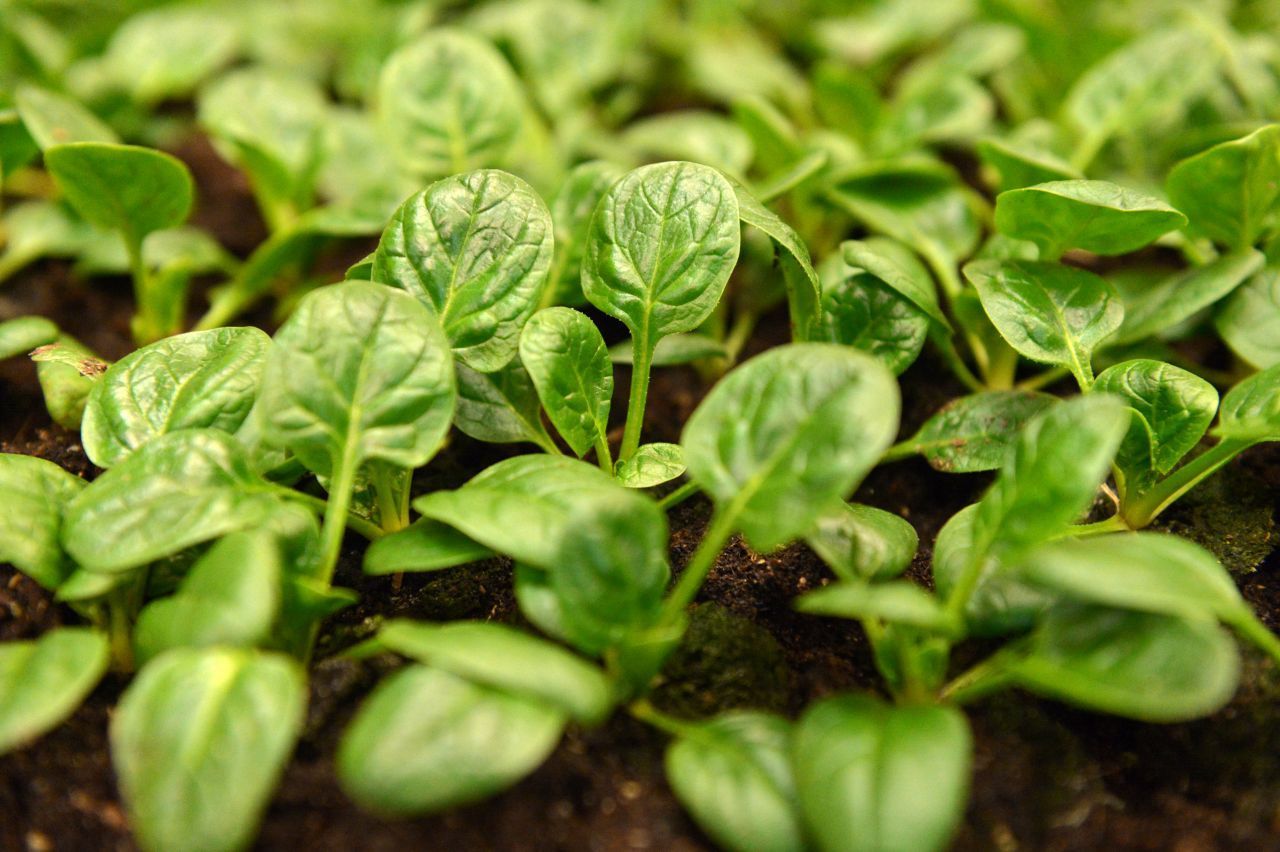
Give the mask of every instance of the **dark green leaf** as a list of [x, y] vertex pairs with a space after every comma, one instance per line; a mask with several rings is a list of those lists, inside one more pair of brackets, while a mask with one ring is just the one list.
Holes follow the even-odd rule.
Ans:
[[839, 255], [833, 255], [820, 264], [819, 271], [822, 282], [822, 317], [815, 338], [854, 347], [870, 354], [898, 376], [913, 363], [922, 349], [931, 324], [930, 318], [905, 296], [873, 275], [853, 269]]
[[899, 575], [910, 565], [919, 543], [918, 535], [912, 525], [897, 515], [870, 506], [841, 503], [838, 508], [824, 513], [818, 520], [815, 529], [804, 539], [840, 579], [849, 581], [888, 579]]
[[520, 359], [514, 359], [496, 372], [480, 373], [461, 363], [456, 363], [458, 403], [453, 422], [463, 433], [478, 440], [494, 443], [532, 442], [549, 451], [553, 443], [542, 422], [542, 408], [534, 384]]
[[881, 281], [903, 296], [942, 327], [950, 329], [950, 323], [940, 309], [932, 278], [910, 249], [894, 240], [886, 238], [871, 238], [864, 241], [850, 240], [841, 244], [842, 255], [847, 266], [865, 271]]
[[921, 453], [933, 468], [944, 472], [965, 473], [999, 469], [1025, 424], [1033, 417], [1050, 407], [1056, 399], [1046, 394], [1018, 391], [987, 391], [959, 398], [949, 403], [932, 416], [906, 444], [912, 452]]
[[520, 357], [529, 373], [550, 421], [576, 455], [580, 457], [606, 440], [609, 413], [614, 387], [612, 368], [601, 333], [586, 315], [568, 307], [552, 307], [538, 312], [526, 324], [520, 340]]
[[1137, 250], [1168, 232], [1186, 225], [1186, 217], [1159, 199], [1105, 181], [1089, 180], [1068, 180], [1045, 183], [1001, 193], [995, 206], [995, 225], [1000, 232], [1013, 238], [1031, 241], [1039, 245], [1043, 259], [1054, 260], [1070, 247], [1104, 255], [1118, 255]]
[[651, 443], [640, 446], [630, 459], [618, 463], [615, 473], [617, 480], [628, 488], [648, 488], [670, 481], [683, 474], [686, 469], [682, 447], [676, 444], [664, 443]]

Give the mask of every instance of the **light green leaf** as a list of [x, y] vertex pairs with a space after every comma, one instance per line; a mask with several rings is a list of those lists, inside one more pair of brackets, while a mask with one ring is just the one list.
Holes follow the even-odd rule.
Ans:
[[85, 482], [51, 462], [31, 456], [3, 453], [0, 457], [0, 504], [6, 508], [0, 515], [0, 561], [10, 563], [48, 589], [56, 589], [70, 572], [71, 567], [63, 551], [60, 541], [64, 513], [68, 505], [85, 486]]
[[149, 232], [180, 225], [186, 218], [193, 204], [194, 186], [190, 172], [182, 162], [163, 152], [141, 147], [94, 142], [79, 142], [52, 146], [45, 151], [45, 165], [69, 204], [92, 225], [121, 232], [128, 243], [140, 243]]
[[792, 759], [801, 808], [807, 826], [818, 847], [829, 852], [857, 852], [877, 850], [911, 850], [921, 852], [944, 849], [963, 814], [967, 800], [973, 740], [963, 714], [953, 707], [934, 705], [891, 707], [865, 696], [847, 695], [828, 699], [811, 706], [798, 724], [793, 738]]
[[891, 580], [886, 582], [871, 584], [859, 581], [838, 582], [804, 594], [795, 601], [796, 609], [805, 613], [854, 619], [875, 619], [932, 631], [947, 631], [952, 625], [941, 601], [909, 580]]
[[842, 255], [847, 266], [863, 270], [886, 284], [907, 299], [935, 322], [945, 329], [952, 328], [949, 321], [940, 309], [933, 281], [928, 272], [911, 251], [905, 246], [891, 239], [874, 237], [863, 241], [850, 240], [841, 244]]
[[1255, 273], [1226, 299], [1215, 319], [1215, 326], [1223, 341], [1238, 355], [1255, 368], [1263, 369], [1280, 363], [1280, 266], [1269, 265]]
[[492, 443], [532, 442], [547, 450], [554, 445], [542, 422], [542, 407], [532, 380], [524, 366], [517, 357], [496, 372], [480, 373], [459, 362], [455, 364], [457, 374], [458, 404], [453, 421], [460, 431], [475, 439]]
[[683, 474], [686, 469], [683, 451], [679, 445], [667, 443], [651, 443], [640, 446], [630, 459], [618, 463], [615, 473], [617, 480], [628, 488], [649, 488], [670, 481]]
[[612, 368], [601, 332], [586, 315], [568, 307], [551, 307], [538, 312], [527, 322], [520, 339], [520, 357], [529, 373], [549, 419], [577, 456], [581, 457], [594, 447], [599, 448], [606, 439], [610, 406], [614, 387]]
[[1003, 338], [1022, 355], [1033, 360], [1070, 369], [1082, 386], [1087, 387], [1093, 379], [1091, 360], [1094, 349], [1119, 328], [1124, 317], [1124, 308], [1111, 285], [1101, 278], [1084, 270], [1052, 263], [1010, 260], [1006, 261], [982, 260], [964, 266], [964, 274], [976, 287], [986, 313]]
[[394, 52], [383, 67], [378, 86], [378, 118], [401, 168], [428, 179], [503, 163], [523, 124], [525, 97], [507, 62], [493, 46], [470, 34], [450, 29], [436, 29]]
[[1152, 722], [1178, 722], [1209, 715], [1224, 706], [1234, 694], [1239, 679], [1240, 659], [1233, 639], [1211, 620], [1191, 620], [1149, 613], [1074, 605], [1053, 607], [1029, 641], [1024, 654], [1006, 663], [1013, 682], [1036, 693], [1101, 712]]
[[54, 343], [59, 335], [58, 325], [42, 316], [24, 316], [0, 322], [0, 360], [27, 354], [38, 347]]
[[1139, 341], [1175, 327], [1198, 312], [1227, 296], [1252, 275], [1262, 269], [1265, 258], [1261, 253], [1251, 249], [1222, 256], [1207, 264], [1169, 276], [1157, 284], [1142, 291], [1125, 303], [1124, 323], [1109, 344], [1119, 345]]
[[406, 201], [395, 214], [382, 237], [374, 259], [373, 279], [407, 291], [438, 314], [459, 360], [478, 371], [493, 372], [515, 357], [521, 328], [539, 304], [551, 261], [553, 233], [549, 210], [529, 185], [515, 176], [497, 170], [483, 170], [442, 179]]
[[153, 103], [169, 97], [189, 95], [200, 81], [235, 57], [239, 41], [236, 24], [212, 10], [179, 7], [157, 9], [131, 16], [113, 33], [103, 56], [107, 72], [139, 102]]
[[904, 449], [923, 455], [934, 469], [945, 472], [965, 473], [999, 469], [1025, 424], [1033, 417], [1050, 407], [1055, 400], [1051, 395], [1020, 391], [988, 391], [961, 397], [947, 404], [924, 423], [918, 432], [904, 443]]
[[64, 519], [63, 544], [78, 564], [96, 573], [120, 573], [222, 535], [256, 525], [277, 504], [266, 483], [255, 475], [235, 437], [213, 429], [175, 431], [154, 439], [95, 480], [71, 502]]
[[386, 679], [366, 701], [343, 736], [337, 755], [338, 776], [347, 793], [364, 807], [386, 814], [407, 815], [441, 810], [489, 797], [523, 777], [545, 760], [561, 737], [566, 714], [550, 705], [472, 683], [440, 670], [414, 664]]
[[910, 565], [919, 543], [918, 535], [910, 523], [896, 515], [870, 506], [840, 502], [840, 506], [819, 516], [815, 529], [804, 539], [840, 579], [850, 581], [888, 579], [899, 575]]
[[282, 570], [280, 549], [272, 535], [263, 532], [230, 534], [219, 541], [197, 561], [174, 595], [152, 602], [139, 615], [134, 634], [137, 663], [141, 665], [169, 649], [183, 647], [204, 647], [213, 645], [251, 647], [266, 639], [279, 610]]
[[1143, 247], [1165, 233], [1184, 227], [1187, 218], [1161, 200], [1106, 181], [1090, 180], [1067, 180], [1050, 182], [1004, 192], [998, 196], [995, 211], [995, 228], [1009, 237], [1031, 241], [1040, 247], [1042, 259], [1054, 260], [1071, 247], [1103, 255], [1125, 254]]
[[268, 441], [293, 451], [312, 471], [326, 475], [353, 472], [362, 463], [375, 458], [410, 470], [425, 464], [442, 444], [452, 418], [456, 396], [453, 366], [446, 339], [432, 313], [407, 294], [370, 282], [350, 282], [322, 288], [307, 295], [277, 334], [268, 356], [258, 406]]
[[583, 291], [592, 304], [625, 324], [644, 351], [651, 352], [659, 339], [669, 334], [693, 331], [709, 316], [720, 299], [738, 257], [739, 243], [738, 204], [733, 188], [721, 174], [711, 168], [690, 163], [676, 162], [646, 166], [630, 172], [610, 188], [593, 217], [583, 271]]
[[763, 713], [737, 712], [688, 726], [666, 749], [666, 774], [676, 796], [708, 834], [725, 848], [742, 852], [798, 852], [804, 848], [803, 833], [796, 814], [795, 787], [789, 762], [790, 726], [784, 719]]
[[1253, 245], [1266, 230], [1274, 226], [1270, 220], [1280, 201], [1280, 125], [1271, 124], [1239, 139], [1222, 143], [1178, 163], [1168, 174], [1166, 185], [1170, 201], [1187, 215], [1193, 228], [1216, 242], [1235, 249], [1242, 249]]
[[32, 360], [37, 362], [37, 375], [48, 411], [53, 421], [70, 430], [79, 430], [88, 397], [95, 383], [109, 366], [77, 340], [65, 334], [60, 334], [55, 343], [40, 347], [31, 353]]
[[503, 625], [478, 622], [457, 622], [439, 625], [395, 619], [386, 623], [378, 634], [378, 641], [390, 650], [472, 682], [519, 696], [542, 701], [587, 724], [599, 724], [614, 707], [610, 684], [599, 668], [554, 644]]
[[1213, 431], [1216, 436], [1226, 439], [1251, 442], [1280, 440], [1280, 365], [1257, 373], [1233, 387], [1223, 398], [1219, 410], [1219, 422]]
[[182, 429], [207, 427], [234, 433], [246, 419], [255, 400], [270, 339], [257, 328], [224, 328], [169, 337], [133, 352], [110, 367], [90, 392], [82, 425], [82, 438], [87, 456], [99, 467], [109, 468], [155, 437]]
[[407, 528], [382, 537], [373, 542], [365, 553], [363, 569], [365, 573], [376, 576], [406, 572], [433, 571], [481, 560], [493, 556], [494, 552], [447, 525], [431, 519], [419, 519]]
[[815, 338], [854, 347], [874, 357], [899, 376], [915, 361], [923, 347], [932, 323], [929, 317], [907, 297], [875, 276], [852, 268], [839, 255], [832, 255], [819, 265], [819, 274], [822, 282], [821, 319]]
[[720, 511], [733, 514], [736, 526], [755, 549], [768, 552], [807, 532], [835, 500], [846, 497], [877, 460], [896, 433], [899, 407], [897, 385], [890, 373], [870, 357], [842, 346], [815, 343], [780, 346], [748, 361], [720, 381], [686, 423], [682, 441], [691, 478], [714, 500]]
[[977, 142], [976, 151], [983, 163], [998, 171], [1000, 177], [999, 190], [1003, 192], [1048, 182], [1077, 180], [1083, 177], [1078, 170], [1052, 152], [1023, 140], [995, 137], [991, 137]]
[[106, 671], [109, 657], [108, 642], [103, 635], [85, 628], [55, 628], [34, 641], [10, 641], [0, 644], [0, 755], [21, 746], [58, 725], [78, 707], [93, 689]]
[[15, 105], [26, 129], [42, 151], [61, 144], [81, 142], [118, 143], [120, 139], [114, 131], [83, 106], [70, 97], [30, 84], [23, 84], [17, 87], [14, 98]]
[[611, 187], [625, 173], [617, 166], [601, 159], [580, 163], [568, 172], [550, 203], [550, 211], [554, 226], [554, 253], [548, 288], [541, 303], [545, 306], [560, 305], [577, 305], [585, 302], [581, 289], [581, 268], [587, 245], [591, 219], [597, 205]]
[[691, 109], [665, 112], [642, 118], [628, 125], [618, 138], [621, 145], [636, 152], [639, 160], [684, 160], [714, 167], [741, 178], [751, 163], [754, 153], [751, 137], [731, 120], [717, 113]]
[[739, 217], [743, 223], [764, 233], [772, 239], [780, 251], [780, 264], [786, 285], [793, 340], [802, 341], [810, 339], [820, 317], [820, 283], [808, 250], [795, 230], [771, 210], [758, 201], [746, 187], [736, 181], [731, 181], [737, 202]]
[[111, 722], [111, 752], [122, 793], [141, 846], [155, 850], [231, 850], [249, 844], [301, 729], [307, 695], [304, 675], [297, 663], [283, 655], [227, 648], [177, 649], [156, 658], [143, 669], [124, 694]]

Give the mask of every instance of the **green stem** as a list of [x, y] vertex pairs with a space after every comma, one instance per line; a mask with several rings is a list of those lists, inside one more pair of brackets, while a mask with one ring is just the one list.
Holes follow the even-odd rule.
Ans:
[[123, 672], [132, 672], [134, 668], [134, 659], [131, 632], [130, 605], [131, 589], [126, 586], [118, 588], [111, 593], [108, 599], [108, 626], [110, 650], [113, 670]]
[[397, 484], [396, 470], [384, 462], [379, 462], [373, 465], [373, 483], [381, 530], [387, 533], [392, 533], [408, 526], [408, 493], [411, 487], [411, 477], [405, 477], [402, 484]]
[[[295, 490], [284, 486], [274, 486], [269, 490], [282, 498], [296, 502], [312, 510], [318, 515], [325, 516], [329, 504], [324, 500]], [[385, 533], [380, 527], [353, 513], [348, 512], [345, 526], [370, 541], [379, 538]]]
[[1141, 529], [1147, 526], [1171, 504], [1241, 452], [1253, 445], [1255, 441], [1236, 439], [1225, 439], [1186, 464], [1157, 484], [1128, 506], [1122, 507], [1122, 512], [1128, 525], [1134, 529]]
[[1037, 391], [1070, 375], [1070, 371], [1061, 367], [1055, 367], [1016, 383], [1016, 390]]
[[329, 499], [326, 506], [322, 528], [322, 557], [321, 564], [326, 585], [331, 582], [339, 556], [350, 505], [356, 472], [356, 445], [354, 439], [356, 432], [352, 430], [344, 447], [342, 459], [334, 470], [330, 485]]
[[1280, 666], [1280, 639], [1273, 633], [1245, 606], [1240, 617], [1229, 622], [1232, 627], [1242, 636], [1268, 655], [1276, 664]]
[[692, 481], [688, 481], [659, 500], [659, 506], [663, 511], [667, 511], [683, 502], [694, 495], [700, 490], [697, 484]]
[[601, 432], [597, 437], [595, 444], [596, 460], [600, 469], [611, 476], [614, 474], [614, 466], [612, 461], [610, 448], [606, 436]]
[[159, 328], [159, 323], [154, 314], [148, 276], [142, 253], [141, 241], [126, 233], [124, 238], [133, 285], [135, 305], [135, 314], [132, 324], [133, 337], [137, 344], [142, 345], [158, 340], [164, 334]]
[[713, 514], [712, 521], [699, 545], [682, 572], [673, 590], [664, 602], [660, 623], [669, 624], [674, 622], [694, 599], [733, 531], [739, 513], [736, 507], [731, 504], [729, 508], [722, 512], [718, 510]]
[[1014, 386], [1018, 361], [1018, 353], [1010, 347], [1004, 346], [989, 354], [989, 361], [985, 375], [987, 387], [993, 390], [1009, 390]]
[[647, 699], [639, 699], [628, 705], [628, 710], [632, 716], [653, 726], [672, 736], [678, 737], [688, 735], [696, 726], [693, 724], [669, 715], [659, 710]]
[[980, 392], [988, 388], [977, 378], [965, 363], [956, 349], [954, 342], [944, 329], [937, 334], [933, 336], [934, 342], [944, 362], [952, 372], [969, 391]]
[[727, 353], [727, 361], [729, 366], [735, 364], [744, 346], [757, 325], [758, 317], [754, 312], [744, 311], [735, 319], [734, 324], [724, 342], [724, 347]]
[[919, 444], [913, 439], [908, 439], [892, 446], [883, 454], [878, 463], [882, 464], [905, 460], [914, 456], [920, 452]]
[[1070, 158], [1071, 165], [1081, 173], [1085, 172], [1109, 137], [1111, 132], [1107, 127], [1092, 129], [1081, 141]]
[[964, 704], [1002, 688], [1010, 682], [1010, 674], [1005, 663], [1006, 656], [1002, 651], [989, 657], [955, 678], [945, 686], [940, 695], [942, 699], [954, 704]]
[[623, 438], [618, 457], [619, 461], [628, 461], [639, 446], [646, 405], [653, 351], [646, 333], [633, 335], [633, 361], [629, 400]]
[[240, 313], [246, 307], [245, 302], [230, 284], [224, 285], [226, 289], [222, 290], [214, 295], [208, 308], [195, 325], [193, 330], [203, 331], [221, 327], [225, 325]]
[[1119, 513], [1101, 521], [1085, 524], [1072, 525], [1066, 528], [1056, 535], [1051, 537], [1052, 540], [1071, 537], [1085, 537], [1116, 532], [1129, 532], [1133, 530]]

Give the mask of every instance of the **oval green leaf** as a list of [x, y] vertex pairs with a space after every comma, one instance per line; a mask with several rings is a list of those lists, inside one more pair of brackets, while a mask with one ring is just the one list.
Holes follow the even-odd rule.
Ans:
[[81, 628], [57, 628], [32, 641], [11, 641], [0, 644], [0, 755], [21, 746], [58, 725], [78, 707], [93, 689], [107, 669], [109, 649], [106, 637], [92, 630]]
[[552, 307], [538, 312], [527, 322], [520, 339], [520, 357], [529, 373], [549, 419], [577, 456], [581, 457], [605, 440], [614, 385], [612, 365], [601, 333], [585, 314], [568, 307]]
[[55, 590], [71, 572], [72, 567], [64, 553], [61, 542], [64, 515], [70, 503], [85, 488], [85, 482], [51, 462], [30, 455], [0, 453], [0, 502], [5, 508], [0, 514], [0, 561], [10, 563], [47, 589]]
[[1041, 258], [1054, 260], [1071, 247], [1102, 255], [1126, 254], [1147, 245], [1161, 235], [1184, 226], [1187, 218], [1161, 200], [1106, 181], [1090, 180], [1068, 180], [1050, 182], [1004, 192], [998, 196], [995, 209], [995, 226], [1001, 233], [1013, 238], [1031, 241], [1041, 248]]

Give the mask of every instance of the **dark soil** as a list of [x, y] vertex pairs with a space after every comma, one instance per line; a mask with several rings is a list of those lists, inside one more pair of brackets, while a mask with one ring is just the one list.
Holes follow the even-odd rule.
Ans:
[[[969, 708], [977, 746], [972, 798], [956, 849], [1143, 850], [1280, 849], [1280, 676], [1246, 648], [1246, 678], [1234, 701], [1215, 717], [1191, 724], [1152, 726], [1085, 713], [1018, 693], [1001, 694]], [[711, 846], [683, 812], [662, 777], [663, 735], [621, 714], [597, 730], [570, 729], [560, 747], [538, 771], [506, 793], [479, 805], [416, 821], [385, 821], [358, 811], [335, 783], [332, 760], [337, 739], [360, 701], [390, 664], [386, 659], [357, 663], [330, 657], [314, 666], [307, 729], [263, 823], [258, 848], [319, 850], [488, 849], [694, 850]], [[746, 705], [795, 714], [809, 701], [838, 691], [879, 689], [865, 639], [851, 622], [798, 615], [790, 606], [797, 595], [831, 580], [821, 562], [802, 545], [762, 557], [736, 541], [726, 549], [706, 583], [687, 646], [678, 651], [655, 698], [671, 712], [702, 713]], [[124, 683], [112, 675], [65, 725], [26, 748], [0, 759], [0, 850], [133, 849], [107, 757], [106, 722]], [[373, 630], [381, 617], [518, 620], [508, 561], [497, 559], [436, 574], [407, 577], [397, 592], [388, 578], [365, 578], [359, 571], [362, 544], [350, 538], [336, 580], [360, 592], [361, 603], [330, 620], [321, 643], [321, 656]], [[77, 282], [63, 263], [37, 265], [0, 292], [0, 319], [34, 311], [51, 317], [108, 358], [127, 352], [129, 293], [125, 282]], [[932, 541], [945, 519], [978, 496], [991, 477], [944, 475], [914, 460], [876, 469], [855, 498], [898, 513], [914, 523], [923, 544], [910, 575], [926, 583]], [[40, 455], [86, 477], [94, 474], [74, 434], [49, 423], [29, 362], [0, 363], [0, 451]], [[182, 147], [206, 191], [198, 220], [242, 253], [262, 234], [241, 187], [202, 143]], [[0, 640], [27, 638], [74, 618], [31, 581], [0, 565]], [[706, 387], [695, 371], [679, 368], [655, 373], [646, 437], [672, 441]], [[523, 448], [490, 447], [459, 437], [416, 481], [420, 490], [454, 486], [485, 466]], [[905, 433], [960, 390], [927, 358], [903, 377]], [[1280, 555], [1273, 540], [1249, 547], [1266, 555], [1254, 572], [1238, 568], [1242, 591], [1269, 626], [1280, 629]], [[1232, 468], [1249, 482], [1251, 518], [1273, 514], [1280, 489], [1280, 448], [1254, 449]], [[677, 571], [695, 547], [710, 514], [706, 502], [696, 498], [671, 512], [671, 558]], [[1215, 499], [1171, 520], [1186, 527], [1227, 522], [1239, 493], [1225, 490]], [[751, 351], [783, 340], [786, 323], [777, 317], [764, 324]]]

